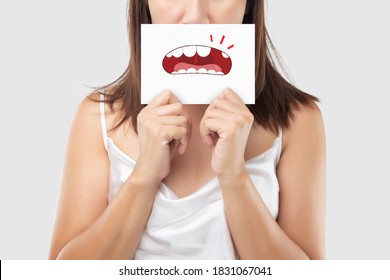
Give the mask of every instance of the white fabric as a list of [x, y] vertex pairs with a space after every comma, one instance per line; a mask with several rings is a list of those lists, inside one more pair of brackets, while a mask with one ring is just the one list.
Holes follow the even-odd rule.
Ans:
[[[183, 198], [178, 199], [168, 186], [161, 182], [156, 195], [152, 211], [145, 231], [135, 255], [134, 259], [233, 259], [237, 258], [225, 216], [221, 191], [217, 177], [214, 177], [194, 193]], [[256, 188], [272, 216], [276, 219], [279, 208], [279, 186], [276, 174], [276, 165], [278, 164], [281, 152], [282, 138], [280, 129], [279, 134], [270, 148], [256, 157], [246, 161], [246, 168]], [[136, 162], [117, 147], [111, 138], [107, 137], [104, 113], [104, 103], [101, 103], [103, 136], [110, 161], [110, 172], [108, 200], [110, 203], [117, 191], [132, 172]]]

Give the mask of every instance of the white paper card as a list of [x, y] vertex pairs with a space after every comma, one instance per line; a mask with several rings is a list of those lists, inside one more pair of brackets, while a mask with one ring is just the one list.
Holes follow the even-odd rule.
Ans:
[[229, 87], [240, 96], [244, 104], [255, 104], [255, 28], [253, 24], [142, 24], [141, 29], [141, 104], [147, 104], [157, 95], [165, 89], [171, 90], [183, 104], [210, 104], [225, 88]]

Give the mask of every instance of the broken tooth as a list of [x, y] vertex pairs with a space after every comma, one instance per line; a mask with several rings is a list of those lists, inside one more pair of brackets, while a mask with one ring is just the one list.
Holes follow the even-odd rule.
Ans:
[[183, 48], [178, 48], [172, 51], [174, 57], [178, 58], [182, 56], [183, 52]]
[[226, 53], [222, 52], [222, 56], [225, 58], [229, 58], [229, 57]]
[[216, 71], [214, 70], [208, 70], [208, 74], [216, 74]]
[[170, 74], [174, 74], [172, 75], [179, 74], [175, 71], [174, 71]]
[[198, 68], [198, 73], [203, 73], [201, 74], [206, 73], [207, 73], [207, 70], [204, 68], [200, 68], [199, 70]]
[[211, 48], [210, 47], [202, 46], [197, 46], [196, 49], [197, 47], [197, 52], [199, 56], [203, 57], [207, 57], [210, 53], [211, 52]]
[[216, 74], [220, 75], [224, 75], [224, 73], [222, 72], [216, 72]]
[[179, 69], [181, 70], [178, 70], [178, 74], [183, 74], [187, 73], [187, 71], [183, 69]]
[[183, 52], [186, 57], [193, 57], [196, 53], [196, 46], [186, 46], [184, 47], [183, 48]]
[[187, 69], [187, 73], [197, 73], [196, 69], [192, 68], [188, 68], [190, 69]]
[[172, 52], [169, 53], [165, 56], [169, 58], [172, 57]]

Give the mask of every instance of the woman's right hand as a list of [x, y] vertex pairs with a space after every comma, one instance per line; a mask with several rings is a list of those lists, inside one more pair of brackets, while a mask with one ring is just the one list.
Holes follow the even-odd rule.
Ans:
[[156, 184], [162, 181], [169, 173], [171, 160], [176, 151], [181, 155], [185, 152], [189, 144], [191, 133], [191, 120], [187, 113], [183, 110], [183, 106], [175, 95], [168, 90], [165, 90], [154, 98], [146, 107], [142, 109], [137, 118], [139, 150], [139, 154], [134, 171], [138, 171], [144, 178], [142, 179], [152, 182]]

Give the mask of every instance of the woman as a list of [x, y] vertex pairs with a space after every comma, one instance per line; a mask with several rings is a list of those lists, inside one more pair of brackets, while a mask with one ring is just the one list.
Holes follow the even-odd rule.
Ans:
[[[235, 259], [320, 259], [325, 257], [324, 241], [325, 207], [325, 138], [321, 114], [315, 102], [316, 98], [293, 87], [276, 71], [270, 58], [264, 16], [264, 2], [254, 0], [169, 0], [130, 0], [129, 5], [129, 34], [131, 54], [128, 68], [118, 80], [94, 93], [82, 101], [75, 118], [69, 139], [59, 206], [50, 255], [54, 259]], [[227, 88], [209, 105], [182, 105], [175, 94], [166, 89], [145, 106], [140, 105], [140, 23], [212, 24], [217, 23], [256, 23], [256, 104], [246, 106], [234, 91]]]

